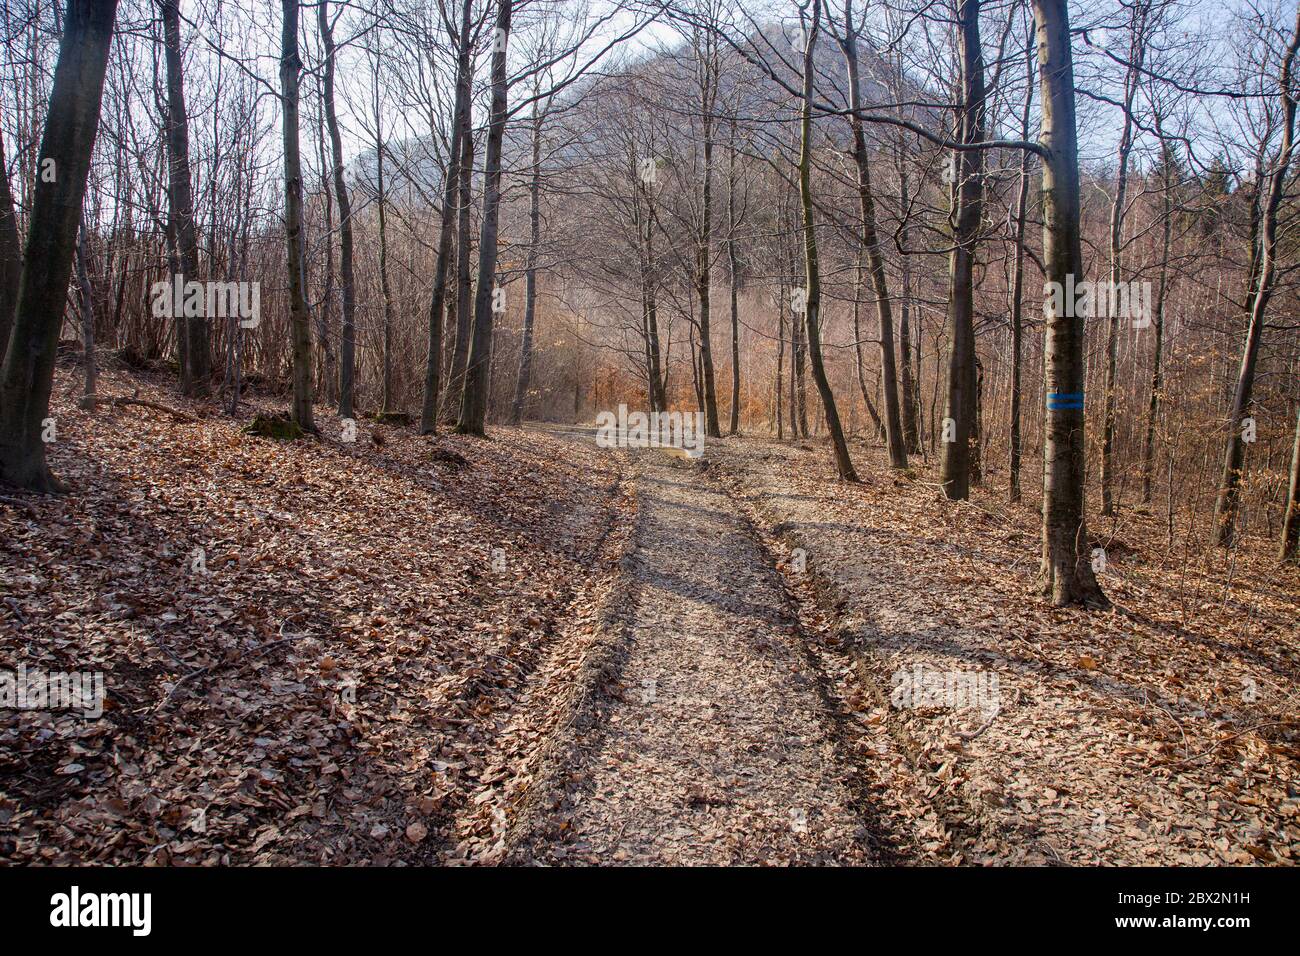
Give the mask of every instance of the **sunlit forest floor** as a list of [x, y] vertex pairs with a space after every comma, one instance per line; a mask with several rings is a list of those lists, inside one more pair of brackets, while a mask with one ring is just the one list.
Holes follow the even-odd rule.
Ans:
[[[727, 443], [716, 472], [781, 553], [805, 549], [806, 574], [786, 574], [801, 600], [806, 625], [886, 791], [918, 800], [902, 807], [904, 826], [925, 850], [949, 861], [974, 863], [1189, 864], [1294, 862], [1300, 852], [1300, 760], [1297, 680], [1300, 670], [1300, 574], [1275, 564], [1272, 546], [1246, 545], [1229, 560], [1222, 555], [1167, 553], [1164, 522], [1127, 514], [1119, 533], [1095, 526], [1093, 544], [1107, 548], [1108, 560], [1100, 579], [1116, 609], [1105, 613], [1052, 609], [1035, 595], [1039, 517], [1029, 505], [1007, 507], [1004, 488], [981, 488], [964, 504], [941, 503], [927, 473], [851, 486], [833, 483], [829, 456], [775, 443]], [[926, 672], [995, 674], [998, 693], [996, 717], [978, 708], [906, 707], [890, 703], [902, 675], [919, 668]]]
[[[1010, 508], [995, 479], [962, 505], [940, 501], [926, 467], [890, 478], [873, 449], [855, 448], [864, 486], [834, 482], [824, 446], [747, 438], [710, 442], [700, 463], [598, 449], [577, 430], [492, 428], [489, 442], [361, 422], [354, 442], [345, 442], [333, 410], [318, 408], [321, 437], [286, 443], [243, 433], [252, 412], [278, 410], [281, 400], [252, 396], [236, 422], [212, 404], [178, 400], [169, 376], [108, 371], [99, 392], [156, 401], [188, 417], [136, 405], [80, 410], [75, 364], [57, 374], [52, 467], [73, 489], [63, 498], [0, 496], [0, 667], [104, 672], [107, 701], [102, 720], [46, 711], [0, 710], [0, 860], [7, 862], [289, 863], [622, 862], [749, 863], [1294, 863], [1300, 854], [1299, 572], [1276, 565], [1270, 544], [1250, 538], [1230, 556], [1167, 550], [1163, 516], [1133, 513], [1091, 530], [1109, 557], [1102, 579], [1114, 612], [1055, 611], [1034, 595], [1038, 523], [1031, 502]], [[996, 709], [897, 705], [898, 677], [921, 669], [994, 678]]]

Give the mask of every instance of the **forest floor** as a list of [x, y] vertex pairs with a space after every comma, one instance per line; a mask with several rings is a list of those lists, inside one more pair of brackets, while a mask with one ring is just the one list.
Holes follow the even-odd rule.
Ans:
[[582, 628], [583, 591], [602, 582], [604, 548], [627, 505], [614, 464], [590, 459], [565, 441], [504, 431], [488, 442], [450, 437], [427, 438], [360, 420], [355, 443], [342, 442], [338, 417], [320, 408], [321, 438], [287, 443], [248, 435], [214, 406], [181, 402], [167, 380], [108, 373], [100, 394], [135, 395], [203, 416], [190, 423], [144, 407], [79, 410], [73, 370], [55, 380], [57, 436], [48, 459], [73, 491], [59, 498], [7, 498], [0, 503], [0, 668], [103, 672], [107, 699], [103, 720], [49, 711], [0, 710], [0, 859], [7, 862], [284, 863], [429, 863], [451, 854], [457, 817], [493, 778], [506, 724], [561, 629]]
[[[348, 443], [332, 411], [319, 408], [320, 437], [287, 443], [250, 436], [212, 404], [180, 401], [167, 378], [110, 370], [100, 394], [133, 395], [184, 411], [191, 421], [146, 407], [77, 408], [75, 368], [57, 378], [51, 465], [73, 490], [58, 499], [0, 493], [0, 670], [102, 671], [107, 697], [102, 720], [50, 710], [0, 710], [0, 862], [207, 864], [229, 863], [1294, 864], [1300, 857], [1300, 577], [1253, 540], [1229, 556], [1166, 552], [1162, 519], [1131, 510], [1092, 533], [1109, 557], [1102, 581], [1116, 609], [1102, 613], [1052, 609], [1031, 592], [1037, 565], [1036, 514], [983, 488], [965, 505], [941, 501], [925, 469], [887, 477], [873, 449], [856, 448], [863, 485], [834, 481], [825, 446], [747, 438], [709, 442], [702, 462], [598, 449], [584, 429], [493, 428], [489, 442], [361, 423]], [[938, 676], [972, 694], [925, 699], [904, 694]], [[279, 407], [255, 398], [248, 412]]]
[[[1165, 553], [1164, 530], [1153, 517], [1133, 513], [1091, 531], [1109, 557], [1100, 580], [1116, 608], [1104, 614], [1049, 607], [1035, 595], [1038, 513], [979, 488], [966, 505], [941, 502], [927, 476], [873, 476], [862, 486], [834, 482], [828, 456], [779, 443], [723, 442], [715, 455], [718, 479], [779, 547], [803, 549], [806, 572], [790, 574], [808, 619], [806, 630], [834, 650], [844, 696], [868, 724], [884, 726], [899, 752], [884, 757], [906, 785], [890, 789], [927, 798], [925, 811], [909, 816], [924, 849], [954, 863], [1151, 864], [1295, 863], [1300, 856], [1300, 574], [1273, 561], [1271, 547], [1244, 548], [1232, 557]], [[992, 708], [983, 700], [907, 701], [916, 674], [981, 676], [975, 687], [994, 690]]]

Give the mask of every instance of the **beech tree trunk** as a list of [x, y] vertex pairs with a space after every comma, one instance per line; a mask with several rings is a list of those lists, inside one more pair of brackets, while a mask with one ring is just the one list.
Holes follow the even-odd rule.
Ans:
[[[1084, 510], [1085, 454], [1083, 394], [1084, 384], [1084, 319], [1057, 297], [1048, 297], [1045, 306], [1044, 370], [1047, 409], [1044, 421], [1044, 489], [1040, 585], [1054, 605], [1109, 606], [1094, 576]], [[1047, 152], [1042, 164], [1045, 280], [1064, 288], [1068, 276], [1080, 276], [1082, 265], [1080, 230], [1080, 197], [1074, 85], [1067, 0], [1032, 0], [1037, 32], [1042, 115], [1041, 143]]]
[[[790, 411], [791, 433], [794, 438], [808, 438], [806, 387], [805, 378], [806, 350], [805, 325], [806, 303], [804, 310], [795, 308], [792, 300], [791, 335], [791, 373], [789, 403]], [[792, 298], [802, 292], [806, 296], [806, 289], [792, 287], [791, 294]], [[791, 261], [791, 277], [798, 274]]]
[[[328, 144], [329, 139], [323, 108], [316, 115], [317, 156], [322, 174], [321, 198], [323, 207], [323, 221], [322, 238], [324, 267], [323, 286], [316, 322], [319, 366], [317, 371], [316, 390], [324, 401], [337, 404], [338, 377], [337, 360], [334, 351], [335, 335], [331, 324], [335, 297], [334, 228], [334, 198], [330, 172], [332, 165]], [[320, 100], [324, 101], [323, 76], [318, 76], [318, 92]], [[233, 265], [234, 258], [232, 242], [229, 261]]]
[[[976, 404], [973, 271], [983, 198], [983, 155], [981, 150], [956, 150], [952, 158], [955, 173], [952, 191], [955, 208], [948, 311], [949, 353], [944, 416], [954, 423], [943, 444], [940, 464], [942, 489], [948, 498], [958, 500], [968, 499], [972, 468], [972, 441], [978, 440], [975, 428]], [[963, 143], [975, 143], [983, 140], [985, 105], [984, 69], [978, 20], [980, 0], [961, 0], [959, 7], [962, 101], [958, 140]]]
[[784, 439], [784, 414], [782, 405], [784, 387], [783, 374], [783, 367], [785, 355], [785, 282], [783, 277], [778, 291], [777, 312], [778, 334], [775, 376], [774, 401], [774, 414], [776, 422], [776, 436], [779, 441]]
[[656, 209], [652, 188], [648, 183], [645, 187], [646, 211], [644, 228], [642, 278], [643, 299], [649, 356], [649, 369], [651, 396], [651, 404], [658, 410], [667, 410], [666, 390], [658, 320], [658, 271], [654, 240]]
[[98, 124], [105, 75], [117, 4], [116, 0], [69, 0], [38, 158], [29, 225], [13, 325], [0, 373], [0, 482], [47, 494], [65, 489], [48, 468], [44, 441], [59, 333], [64, 317], [87, 178]]

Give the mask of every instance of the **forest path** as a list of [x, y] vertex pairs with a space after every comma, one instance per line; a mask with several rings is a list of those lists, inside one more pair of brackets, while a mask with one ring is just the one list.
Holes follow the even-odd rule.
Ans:
[[777, 570], [733, 500], [698, 469], [656, 452], [633, 453], [638, 512], [632, 552], [624, 565], [629, 587], [618, 617], [617, 662], [594, 693], [595, 716], [574, 740], [561, 773], [566, 796], [537, 834], [518, 849], [523, 859], [554, 863], [705, 864], [870, 863], [867, 830], [854, 806], [846, 771], [826, 721], [816, 673], [801, 647], [801, 636]]

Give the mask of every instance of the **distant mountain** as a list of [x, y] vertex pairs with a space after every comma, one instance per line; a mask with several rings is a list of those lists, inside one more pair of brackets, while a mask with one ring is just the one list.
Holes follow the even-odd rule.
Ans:
[[[588, 162], [599, 153], [601, 98], [629, 83], [642, 85], [647, 93], [682, 111], [683, 121], [674, 131], [684, 139], [691, 135], [691, 120], [697, 94], [694, 60], [685, 45], [676, 50], [645, 56], [615, 74], [605, 73], [584, 78], [563, 91], [557, 112], [563, 113], [567, 143], [549, 149], [549, 166]], [[754, 63], [731, 48], [723, 48], [723, 75], [719, 100], [729, 111], [734, 105], [741, 116], [767, 118], [783, 108], [793, 112], [797, 102], [782, 83], [768, 75], [768, 69], [793, 90], [799, 87], [803, 39], [779, 24], [771, 24], [754, 37], [751, 55], [763, 64]], [[386, 185], [393, 201], [420, 204], [441, 202], [443, 168], [428, 136], [390, 142], [385, 164]], [[911, 101], [935, 101], [941, 99], [880, 55], [866, 38], [859, 39], [859, 69], [862, 101], [867, 108], [904, 99]], [[818, 99], [839, 108], [848, 108], [847, 75], [842, 53], [832, 37], [822, 36], [815, 51]], [[504, 158], [507, 170], [526, 168], [531, 152], [527, 123], [517, 120], [507, 127]], [[364, 151], [348, 166], [351, 180], [364, 194], [373, 195], [376, 189], [375, 150]], [[943, 124], [936, 110], [923, 107], [906, 107], [901, 115], [932, 127]], [[819, 124], [834, 140], [848, 141], [847, 123], [827, 127], [825, 119]], [[868, 135], [877, 140], [883, 128], [869, 124]], [[581, 109], [563, 110], [582, 101]]]

